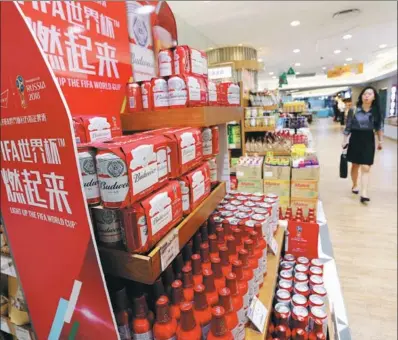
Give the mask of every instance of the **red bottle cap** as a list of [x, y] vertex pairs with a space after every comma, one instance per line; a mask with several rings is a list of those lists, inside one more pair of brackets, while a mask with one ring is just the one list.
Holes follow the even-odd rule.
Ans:
[[184, 266], [182, 270], [183, 274], [183, 287], [186, 288], [191, 288], [193, 287], [193, 283], [192, 268], [189, 266]]
[[206, 243], [202, 243], [200, 246], [200, 252], [201, 258], [203, 263], [208, 263], [210, 261], [209, 256], [209, 245]]
[[229, 313], [233, 311], [233, 307], [231, 297], [231, 293], [229, 289], [225, 287], [219, 290], [219, 305], [223, 307], [226, 313]]
[[226, 276], [226, 286], [230, 291], [231, 295], [234, 296], [240, 294], [238, 293], [237, 276], [232, 272]]
[[239, 281], [243, 280], [243, 264], [241, 260], [234, 260], [232, 263], [232, 274], [233, 272], [236, 276], [236, 279]]
[[202, 274], [201, 259], [200, 255], [196, 254], [193, 254], [191, 258], [192, 265], [193, 275], [200, 275]]
[[[241, 261], [244, 268], [248, 266], [248, 264], [249, 252], [245, 249], [241, 249], [239, 252], [238, 259]], [[246, 240], [251, 242], [253, 242], [250, 240]], [[245, 242], [246, 244], [246, 241]]]
[[195, 254], [199, 254], [200, 253], [200, 249], [202, 242], [202, 240], [200, 232], [197, 232], [194, 236], [194, 250]]
[[221, 266], [221, 262], [220, 258], [216, 257], [212, 257], [214, 258], [211, 258], [211, 268], [213, 272], [215, 278], [223, 278], [222, 268]]
[[236, 241], [236, 245], [241, 245], [242, 243], [242, 231], [239, 229], [237, 228], [233, 230], [233, 236], [234, 236]]
[[224, 234], [225, 236], [232, 235], [232, 232], [230, 224], [228, 220], [223, 220], [222, 222], [222, 226], [224, 230]]
[[184, 300], [183, 289], [182, 281], [178, 280], [175, 280], [172, 284], [172, 293], [171, 300], [173, 305], [178, 305]]
[[184, 247], [182, 251], [183, 257], [185, 263], [190, 261], [192, 254], [193, 254], [192, 245], [193, 244], [192, 241], [189, 241]]
[[249, 257], [253, 255], [254, 251], [254, 244], [252, 240], [251, 239], [244, 241], [244, 247], [246, 251], [247, 249], [249, 256]]
[[134, 313], [135, 317], [140, 318], [144, 318], [146, 317], [148, 313], [148, 309], [147, 302], [144, 295], [141, 296], [134, 299]]
[[218, 252], [218, 248], [217, 239], [216, 235], [209, 235], [209, 245], [210, 253], [216, 253]]
[[180, 306], [181, 313], [180, 322], [181, 329], [184, 331], [189, 331], [195, 328], [196, 327], [196, 323], [194, 317], [193, 310], [193, 306], [192, 302], [182, 302]]
[[219, 244], [223, 244], [225, 243], [224, 238], [225, 238], [224, 229], [221, 227], [217, 227], [216, 229], [217, 243]]
[[219, 249], [219, 254], [221, 261], [222, 266], [228, 266], [229, 264], [229, 252], [227, 247], [225, 246], [220, 246]]
[[203, 272], [203, 283], [205, 287], [205, 291], [208, 293], [215, 291], [214, 276], [212, 270], [208, 269], [204, 269]]
[[236, 254], [236, 242], [235, 238], [231, 235], [228, 235], [226, 238], [227, 242], [227, 246], [228, 250], [230, 256]]
[[171, 318], [170, 314], [169, 305], [169, 300], [166, 296], [162, 296], [157, 300], [156, 305], [156, 321], [159, 323], [165, 323], [169, 322]]
[[211, 327], [211, 331], [215, 336], [219, 337], [223, 336], [228, 333], [228, 330], [225, 318], [225, 311], [223, 307], [221, 306], [216, 306], [212, 308], [212, 316]]
[[204, 310], [208, 308], [208, 305], [205, 293], [205, 287], [203, 284], [199, 284], [194, 287], [194, 305], [196, 310]]

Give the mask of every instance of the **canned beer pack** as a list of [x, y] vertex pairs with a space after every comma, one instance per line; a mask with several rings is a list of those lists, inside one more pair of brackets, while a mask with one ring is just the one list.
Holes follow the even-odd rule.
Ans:
[[73, 116], [73, 123], [74, 131], [76, 142], [77, 144], [84, 143], [89, 143], [106, 140], [110, 139], [114, 137], [121, 136], [122, 133], [120, 127], [116, 123], [116, 119], [110, 119], [109, 117], [91, 116]]

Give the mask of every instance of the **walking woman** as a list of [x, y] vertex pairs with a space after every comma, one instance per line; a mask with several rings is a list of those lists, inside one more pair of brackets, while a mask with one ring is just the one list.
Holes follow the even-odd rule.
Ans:
[[357, 106], [355, 112], [351, 110], [348, 115], [344, 136], [343, 147], [347, 146], [348, 140], [347, 160], [352, 163], [351, 174], [353, 184], [352, 191], [355, 195], [359, 193], [358, 183], [359, 171], [361, 169], [361, 189], [360, 202], [365, 203], [370, 201], [368, 194], [368, 186], [370, 169], [374, 162], [375, 148], [375, 141], [374, 130], [376, 133], [378, 141], [377, 149], [381, 151], [383, 139], [382, 124], [383, 119], [379, 107], [379, 98], [376, 90], [372, 87], [368, 86], [361, 93], [358, 99]]

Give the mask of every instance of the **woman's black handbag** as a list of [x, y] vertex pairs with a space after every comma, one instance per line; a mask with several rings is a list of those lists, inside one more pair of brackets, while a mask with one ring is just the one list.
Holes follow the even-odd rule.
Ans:
[[349, 146], [345, 146], [341, 155], [340, 160], [340, 178], [347, 178], [348, 176], [348, 169], [347, 152], [347, 147]]

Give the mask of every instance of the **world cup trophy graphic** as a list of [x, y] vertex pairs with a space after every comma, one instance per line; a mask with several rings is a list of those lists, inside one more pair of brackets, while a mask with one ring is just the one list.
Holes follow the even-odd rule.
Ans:
[[21, 103], [22, 108], [26, 109], [27, 107], [27, 102], [25, 98], [25, 92], [24, 94], [25, 88], [24, 80], [22, 76], [18, 75], [16, 78], [16, 86], [20, 95]]

